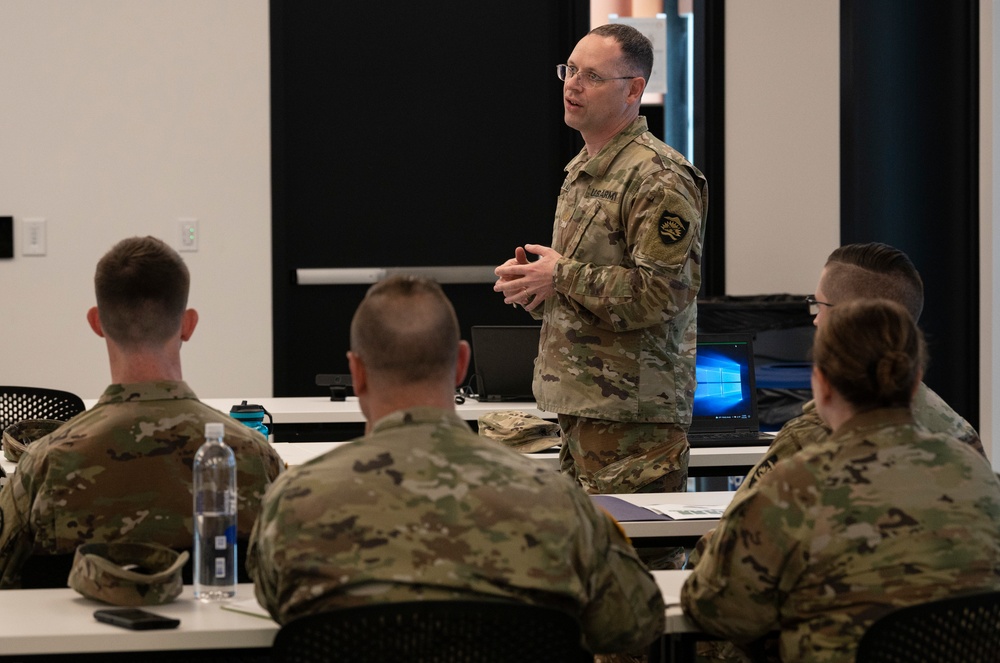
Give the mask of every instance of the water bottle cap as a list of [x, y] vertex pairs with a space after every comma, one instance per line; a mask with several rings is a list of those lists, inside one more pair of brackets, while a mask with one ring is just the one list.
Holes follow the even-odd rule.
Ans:
[[216, 423], [206, 423], [205, 428], [205, 437], [208, 438], [222, 437], [224, 434], [224, 425], [221, 423]]

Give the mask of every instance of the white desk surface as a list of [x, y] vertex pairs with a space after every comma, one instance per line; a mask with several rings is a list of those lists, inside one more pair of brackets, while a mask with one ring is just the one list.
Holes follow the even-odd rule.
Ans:
[[[364, 423], [365, 420], [356, 397], [349, 397], [342, 401], [331, 401], [329, 396], [308, 396], [310, 397], [210, 398], [202, 398], [202, 402], [222, 412], [229, 413], [233, 405], [240, 404], [244, 399], [249, 404], [261, 405], [270, 413], [274, 424], [351, 423]], [[544, 418], [555, 419], [555, 414], [538, 410], [535, 402], [490, 402], [482, 403], [469, 397], [463, 404], [456, 404], [456, 410], [462, 418], [469, 421], [478, 419], [481, 415], [498, 410], [518, 410]], [[84, 404], [88, 409], [96, 403], [96, 399], [84, 399]]]
[[[71, 589], [3, 590], [0, 594], [0, 614], [18, 617], [0, 620], [0, 653], [5, 656], [18, 655], [138, 651], [258, 648], [270, 647], [279, 628], [278, 624], [269, 618], [224, 609], [218, 604], [204, 604], [194, 600], [191, 586], [185, 586], [183, 594], [169, 604], [144, 608], [152, 612], [180, 619], [181, 623], [176, 629], [133, 631], [96, 621], [92, 615], [95, 610], [112, 606], [84, 598]], [[697, 628], [686, 618], [678, 605], [680, 588], [690, 571], [652, 571], [653, 575], [664, 596], [667, 607], [666, 634], [697, 632]], [[242, 601], [253, 598], [253, 584], [239, 584], [237, 600]]]
[[[748, 447], [700, 448], [692, 448], [688, 467], [744, 466], [748, 468], [756, 464], [769, 448], [764, 446]], [[289, 465], [298, 465], [322, 454], [346, 442], [277, 442], [272, 445]], [[530, 458], [551, 464], [553, 468], [558, 469], [558, 450], [554, 450], [525, 454]]]
[[[135, 631], [99, 622], [92, 615], [96, 609], [115, 607], [88, 599], [69, 588], [0, 591], [0, 614], [8, 617], [0, 621], [0, 655], [58, 654], [69, 653], [236, 648], [270, 648], [279, 626], [270, 619], [222, 609], [219, 604], [204, 604], [194, 599], [192, 586], [185, 586], [183, 593], [174, 601], [166, 605], [145, 607], [148, 611], [180, 619], [182, 623], [175, 629]], [[239, 584], [237, 591], [237, 601], [254, 597], [252, 584]]]
[[662, 593], [666, 609], [666, 625], [664, 630], [665, 634], [695, 633], [701, 630], [686, 617], [680, 606], [680, 598], [681, 588], [685, 580], [691, 572], [690, 570], [677, 570], [657, 571], [650, 571]]
[[[271, 415], [275, 424], [364, 423], [357, 397], [349, 397], [344, 401], [331, 401], [326, 395], [309, 397], [217, 398], [202, 399], [205, 403], [218, 410], [228, 413], [232, 406], [244, 400], [251, 404], [262, 405]], [[715, 467], [736, 466], [749, 468], [756, 464], [767, 450], [768, 446], [692, 448], [688, 467]], [[535, 402], [480, 403], [471, 398], [456, 406], [457, 413], [467, 421], [477, 420], [482, 414], [499, 410], [518, 410], [540, 417], [555, 418], [554, 414], [538, 410]], [[289, 464], [299, 464], [334, 447], [335, 442], [310, 442], [306, 443], [277, 443], [276, 447]], [[550, 463], [558, 468], [558, 452], [537, 452], [530, 457]], [[90, 408], [96, 403], [96, 399], [84, 399], [85, 407]], [[281, 451], [281, 444], [288, 444], [294, 447]], [[297, 445], [325, 445], [305, 449]], [[9, 466], [0, 459], [0, 464], [9, 471]]]
[[[688, 467], [711, 467], [730, 466], [753, 467], [769, 447], [756, 446], [752, 447], [692, 448]], [[301, 464], [346, 442], [276, 442], [272, 445], [289, 466]], [[557, 470], [559, 466], [558, 451], [554, 450], [527, 454], [531, 458], [543, 462]], [[16, 464], [8, 461], [0, 454], [0, 465], [9, 476], [16, 470]]]

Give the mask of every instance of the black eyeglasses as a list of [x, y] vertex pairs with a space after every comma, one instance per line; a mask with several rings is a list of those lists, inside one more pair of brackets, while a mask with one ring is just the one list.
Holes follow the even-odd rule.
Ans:
[[804, 299], [809, 307], [810, 314], [814, 316], [818, 314], [821, 306], [830, 307], [834, 305], [827, 302], [817, 300], [814, 295], [807, 295]]
[[591, 71], [580, 71], [577, 67], [559, 63], [556, 67], [557, 76], [561, 81], [565, 81], [579, 75], [578, 79], [581, 85], [586, 88], [596, 87], [609, 80], [622, 80], [636, 78], [640, 78], [640, 76], [602, 77]]

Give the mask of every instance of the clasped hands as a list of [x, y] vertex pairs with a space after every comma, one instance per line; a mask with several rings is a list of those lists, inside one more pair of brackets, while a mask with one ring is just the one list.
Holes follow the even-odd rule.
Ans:
[[[494, 269], [498, 279], [494, 285], [494, 290], [504, 295], [504, 304], [521, 305], [526, 311], [532, 311], [539, 306], [554, 292], [553, 275], [556, 262], [561, 258], [561, 254], [549, 247], [531, 244], [515, 248], [515, 256]], [[539, 257], [529, 263], [528, 253]]]

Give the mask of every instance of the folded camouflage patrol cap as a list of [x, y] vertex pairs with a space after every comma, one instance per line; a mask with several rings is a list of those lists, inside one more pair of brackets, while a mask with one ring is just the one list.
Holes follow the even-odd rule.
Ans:
[[480, 435], [498, 441], [511, 448], [522, 453], [530, 453], [543, 450], [560, 444], [560, 428], [558, 424], [521, 411], [493, 411], [480, 416], [478, 420], [478, 428]]
[[76, 550], [67, 585], [86, 597], [119, 606], [161, 605], [170, 602], [183, 591], [182, 570], [190, 555], [185, 551], [180, 553], [162, 545], [154, 543], [122, 542], [82, 544]]
[[30, 443], [54, 431], [65, 422], [56, 420], [42, 419], [28, 419], [11, 424], [4, 429], [2, 438], [3, 455], [8, 461], [17, 462]]

